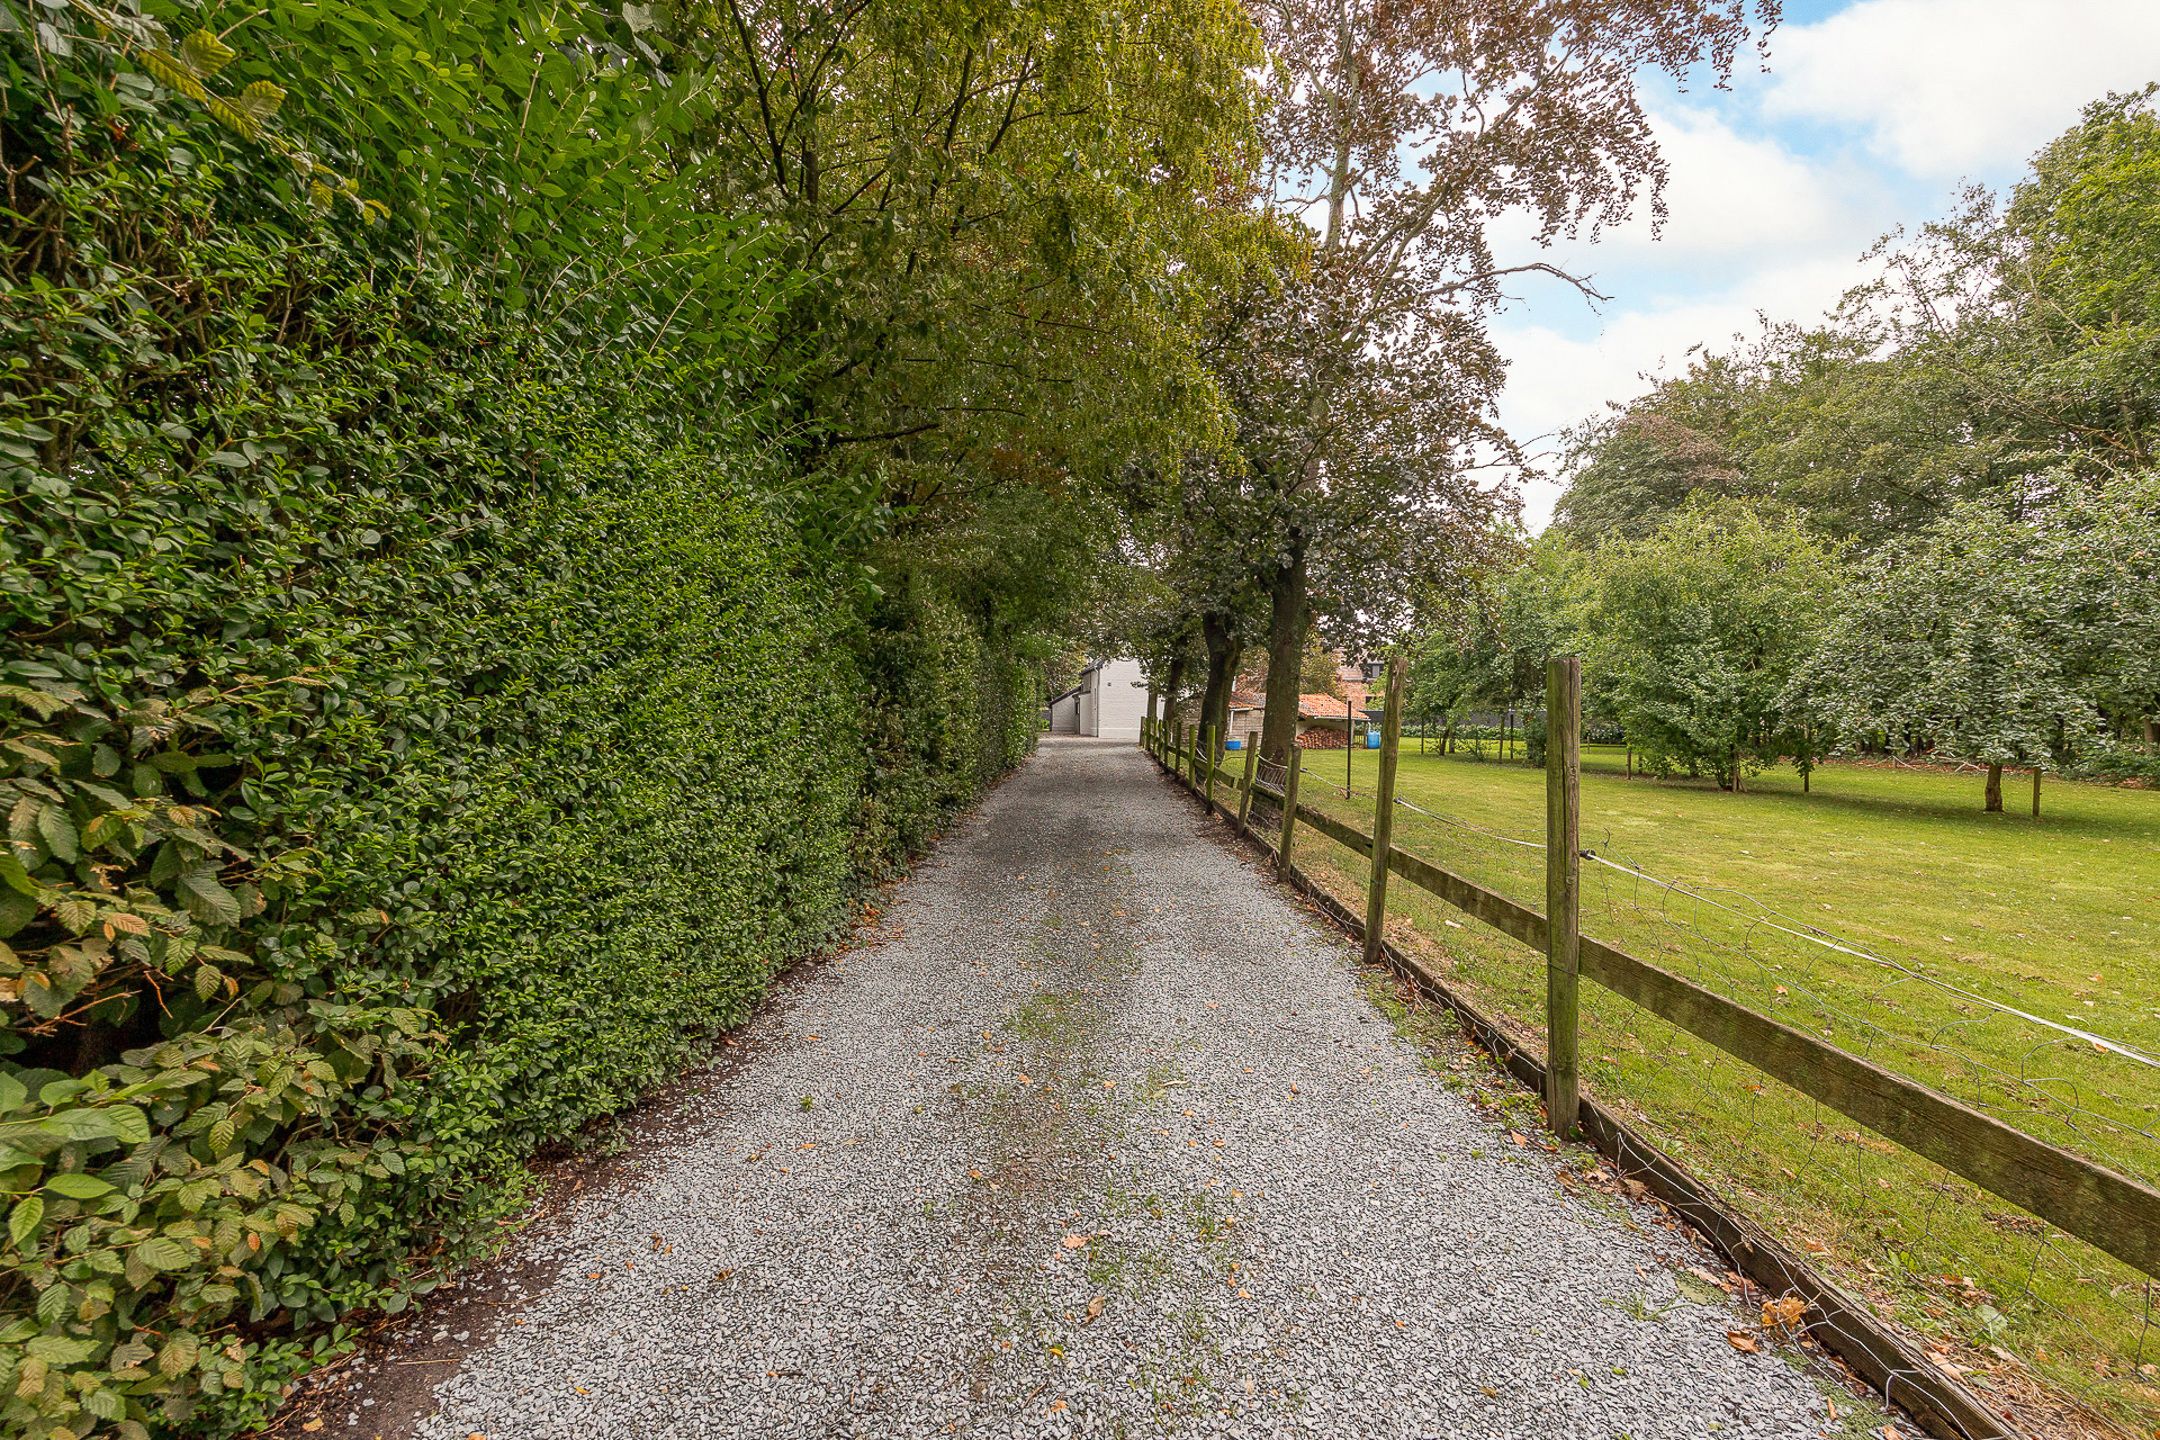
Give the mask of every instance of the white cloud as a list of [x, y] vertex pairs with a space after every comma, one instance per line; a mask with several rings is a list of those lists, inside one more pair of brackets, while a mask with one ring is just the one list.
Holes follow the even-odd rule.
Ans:
[[1877, 152], [1912, 175], [1941, 179], [2012, 174], [2035, 149], [2076, 121], [2081, 106], [2111, 90], [2133, 90], [2160, 77], [2160, 4], [2150, 0], [1865, 0], [1816, 23], [1782, 28], [1772, 37], [1767, 114], [1861, 129]]
[[1851, 183], [1790, 152], [1772, 138], [1741, 135], [1719, 118], [1704, 111], [1683, 109], [1653, 114], [1653, 131], [1670, 171], [1665, 196], [1669, 218], [1655, 242], [1647, 203], [1628, 224], [1601, 240], [1599, 249], [1624, 252], [1655, 246], [1666, 261], [1698, 257], [1762, 257], [1769, 254], [1804, 252], [1851, 239], [1856, 205]]
[[[1709, 111], [1677, 107], [1652, 113], [1653, 130], [1668, 167], [1665, 225], [1655, 233], [1646, 197], [1626, 224], [1604, 232], [1596, 242], [1561, 240], [1542, 256], [1578, 273], [1648, 263], [1659, 266], [1706, 263], [1722, 267], [1756, 267], [1779, 258], [1817, 254], [1829, 249], [1857, 254], [1878, 235], [1884, 195], [1872, 177], [1841, 174], [1829, 165], [1794, 153], [1769, 135], [1745, 135]], [[1534, 224], [1527, 214], [1511, 214], [1494, 227], [1496, 252], [1504, 262], [1534, 255]]]

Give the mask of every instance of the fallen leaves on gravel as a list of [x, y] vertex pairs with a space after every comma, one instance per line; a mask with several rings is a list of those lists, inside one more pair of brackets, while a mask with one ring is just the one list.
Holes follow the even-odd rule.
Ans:
[[1077, 1250], [1085, 1247], [1089, 1242], [1089, 1237], [1081, 1233], [1069, 1233], [1064, 1238], [1062, 1243], [1064, 1248], [1068, 1250]]
[[1098, 1295], [1090, 1299], [1086, 1308], [1086, 1319], [1083, 1324], [1092, 1322], [1102, 1314], [1106, 1302], [1105, 1297]]
[[1760, 1347], [1754, 1336], [1745, 1331], [1727, 1331], [1726, 1336], [1730, 1345], [1736, 1350], [1746, 1353], [1758, 1353]]

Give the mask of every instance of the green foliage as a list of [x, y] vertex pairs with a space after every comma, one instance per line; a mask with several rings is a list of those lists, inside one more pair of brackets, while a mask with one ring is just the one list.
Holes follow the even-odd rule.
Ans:
[[[1469, 709], [1505, 709], [1539, 701], [1545, 692], [1547, 660], [1579, 651], [1584, 557], [1557, 529], [1526, 543], [1511, 534], [1499, 537], [1493, 548], [1515, 556], [1515, 564], [1482, 580], [1416, 647], [1406, 700], [1412, 715], [1457, 717]], [[1457, 726], [1454, 732], [1468, 737], [1473, 731]]]
[[[1025, 750], [1037, 694], [1023, 640], [1039, 611], [1003, 620], [946, 574], [926, 574], [865, 612], [852, 578], [813, 566], [787, 500], [794, 478], [760, 423], [778, 404], [751, 372], [793, 285], [757, 237], [692, 216], [589, 260], [546, 250], [502, 194], [539, 193], [562, 246], [624, 221], [588, 213], [593, 197], [661, 186], [641, 143], [675, 84], [623, 47], [592, 49], [624, 22], [571, 7], [530, 72], [464, 75], [462, 55], [521, 65], [509, 36], [538, 11], [293, 6], [215, 67], [219, 94], [247, 95], [271, 63], [298, 65], [277, 122], [340, 114], [323, 148], [390, 219], [312, 194], [297, 138], [268, 146], [269, 106], [244, 124], [121, 54], [113, 28], [49, 6], [43, 29], [5, 26], [5, 127], [18, 192], [1, 219], [0, 652], [0, 1012], [0, 1192], [0, 1429], [28, 1437], [234, 1432], [262, 1420], [284, 1381], [337, 1340], [305, 1338], [357, 1305], [401, 1308], [523, 1193], [524, 1161], [675, 1072], [701, 1038], [741, 1020], [777, 968], [833, 932], [861, 875], [882, 871]], [[383, 38], [403, 23], [438, 50], [428, 65]], [[422, 199], [487, 189], [461, 216], [425, 213]], [[209, 32], [214, 9], [180, 5], [177, 33]]]
[[1584, 629], [1599, 708], [1617, 717], [1648, 771], [1713, 776], [1723, 788], [1739, 788], [1740, 777], [1786, 756], [1820, 753], [1785, 694], [1797, 669], [1812, 650], [1838, 582], [1839, 555], [1790, 515], [1730, 501], [1695, 503], [1641, 541], [1610, 541], [1590, 559]]
[[2160, 692], [2155, 666], [2156, 533], [2160, 533], [2160, 487], [2149, 473], [2111, 481], [2042, 517], [2014, 522], [1978, 501], [1954, 509], [1921, 533], [1886, 546], [1857, 570], [1793, 694], [1824, 725], [1851, 740], [1990, 765], [2091, 766], [2109, 739], [2108, 715], [2143, 715]]

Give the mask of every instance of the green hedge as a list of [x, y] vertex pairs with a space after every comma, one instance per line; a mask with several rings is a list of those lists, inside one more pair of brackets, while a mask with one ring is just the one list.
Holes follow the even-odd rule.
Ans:
[[[42, 77], [10, 32], [7, 145], [31, 196], [8, 214], [0, 341], [9, 375], [0, 412], [0, 803], [10, 827], [0, 859], [0, 1429], [13, 1436], [233, 1432], [261, 1418], [339, 1316], [362, 1304], [396, 1308], [524, 1194], [525, 1161], [679, 1070], [700, 1039], [742, 1020], [778, 967], [833, 935], [862, 879], [885, 873], [1029, 744], [1035, 690], [1006, 637], [921, 581], [870, 603], [822, 575], [781, 502], [782, 461], [738, 413], [703, 405], [687, 424], [651, 354], [604, 361], [417, 256], [409, 236], [308, 202], [283, 160], [208, 116], [139, 104], [120, 126], [58, 118], [131, 91], [97, 66]], [[748, 258], [731, 278], [749, 317], [772, 280]]]

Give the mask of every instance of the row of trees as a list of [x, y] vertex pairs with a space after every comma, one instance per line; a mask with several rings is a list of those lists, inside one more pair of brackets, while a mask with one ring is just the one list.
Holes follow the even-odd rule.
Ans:
[[1403, 632], [1431, 596], [1458, 593], [1506, 552], [1499, 526], [1517, 504], [1508, 479], [1521, 455], [1493, 418], [1504, 366], [1486, 331], [1508, 277], [1529, 270], [1561, 273], [1538, 256], [1495, 255], [1490, 228], [1500, 215], [1528, 216], [1540, 240], [1617, 223], [1643, 205], [1656, 209], [1664, 175], [1640, 88], [1655, 76], [1722, 78], [1778, 16], [1774, 0], [1506, 1], [1475, 7], [1376, 5], [1357, 0], [1264, 0], [1253, 8], [1267, 56], [1257, 169], [1243, 190], [1225, 196], [1262, 236], [1260, 258], [1210, 306], [1202, 353], [1224, 403], [1224, 432], [1182, 453], [1157, 452], [1127, 475], [1126, 592], [1112, 614], [1116, 642], [1137, 648], [1161, 690], [1176, 699], [1193, 690], [1219, 727], [1232, 679], [1258, 653], [1269, 676], [1260, 750], [1277, 759], [1294, 743], [1299, 667], [1316, 627], [1335, 645], [1359, 653]]
[[2103, 100], [2041, 154], [2005, 203], [1976, 190], [1954, 217], [1878, 249], [1883, 271], [1818, 328], [1774, 326], [1732, 352], [1710, 355], [1572, 436], [1574, 473], [1552, 528], [1450, 606], [1420, 646], [1419, 699], [1442, 710], [1470, 703], [1521, 703], [1535, 696], [1545, 655], [1577, 650], [1589, 663], [1587, 703], [1620, 724], [1650, 770], [1712, 775], [1724, 786], [1787, 758], [1805, 771], [1840, 746], [1984, 764], [1987, 808], [2000, 810], [2002, 767], [2150, 767], [2160, 713], [2160, 324], [2151, 236], [2160, 225], [2160, 129], [2149, 94]]
[[1868, 552], [1823, 534], [1795, 512], [1759, 502], [1697, 497], [1648, 532], [1585, 548], [1556, 530], [1523, 545], [1520, 562], [1499, 574], [1416, 648], [1410, 704], [1421, 713], [1454, 714], [1473, 707], [1539, 705], [1547, 656], [1572, 653], [1586, 658], [1585, 703], [1590, 718], [1618, 726], [1648, 773], [1701, 775], [1738, 790], [1747, 775], [1789, 760], [1804, 775], [1840, 748], [1968, 761], [1987, 766], [1986, 809], [2001, 810], [2004, 766], [2060, 769], [2141, 763], [2122, 752], [2148, 733], [2160, 676], [2159, 475], [2141, 472], [2081, 487], [2042, 517], [2008, 520], [1984, 501], [1959, 503], [1929, 525]]

